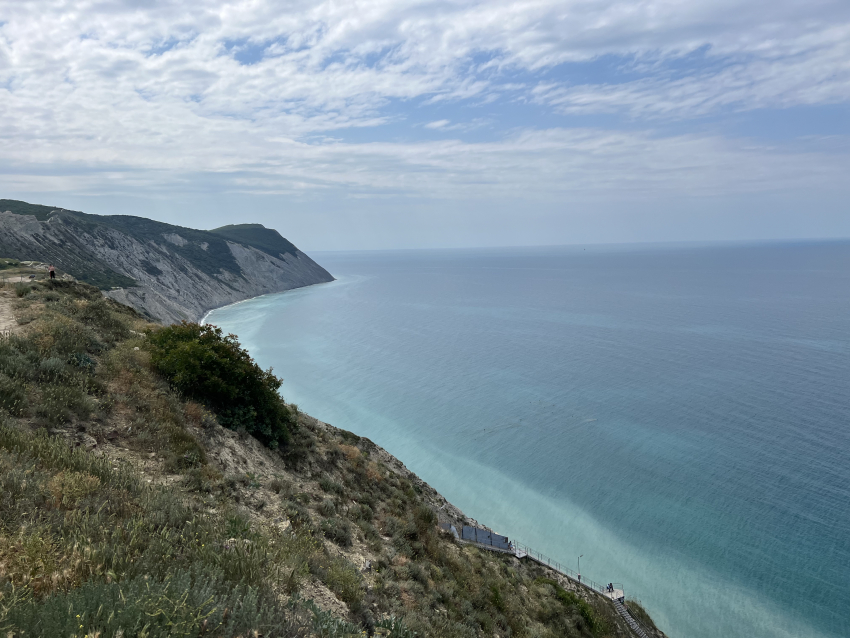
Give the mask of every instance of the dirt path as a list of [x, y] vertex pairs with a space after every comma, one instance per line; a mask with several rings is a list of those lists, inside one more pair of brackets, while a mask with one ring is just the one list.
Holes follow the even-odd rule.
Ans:
[[12, 309], [12, 303], [14, 296], [11, 291], [0, 291], [0, 336], [7, 336], [8, 334], [17, 332], [18, 328], [18, 324], [14, 316]]

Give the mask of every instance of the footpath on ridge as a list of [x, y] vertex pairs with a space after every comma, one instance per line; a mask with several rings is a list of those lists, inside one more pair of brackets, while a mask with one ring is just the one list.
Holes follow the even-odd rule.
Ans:
[[623, 586], [617, 582], [611, 589], [586, 578], [582, 579], [581, 575], [546, 556], [520, 543], [509, 541], [508, 537], [498, 535], [487, 529], [468, 526], [463, 526], [460, 532], [450, 523], [441, 523], [442, 528], [452, 533], [459, 542], [472, 545], [490, 551], [512, 555], [519, 559], [527, 559], [549, 568], [570, 580], [575, 585], [611, 600], [616, 610], [624, 619], [635, 634], [641, 638], [650, 638], [650, 632], [630, 611], [625, 603]]

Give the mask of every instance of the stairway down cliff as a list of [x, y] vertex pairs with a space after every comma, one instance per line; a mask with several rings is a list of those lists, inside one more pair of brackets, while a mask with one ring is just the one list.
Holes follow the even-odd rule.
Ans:
[[48, 262], [80, 280], [98, 286], [110, 297], [133, 307], [146, 316], [165, 323], [200, 319], [208, 310], [259, 295], [287, 290], [334, 280], [330, 274], [276, 231], [257, 224], [227, 226], [210, 231], [196, 230], [132, 216], [101, 216], [11, 200], [0, 200], [0, 256]]

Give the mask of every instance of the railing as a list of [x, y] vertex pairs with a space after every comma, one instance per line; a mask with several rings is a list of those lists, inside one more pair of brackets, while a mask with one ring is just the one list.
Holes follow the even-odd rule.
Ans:
[[575, 581], [599, 593], [604, 594], [606, 590], [604, 586], [592, 580], [580, 576], [574, 571], [555, 560], [536, 551], [531, 548], [520, 543], [514, 542], [513, 545], [515, 549], [525, 552], [527, 556], [539, 563], [548, 566]]
[[[602, 585], [590, 579], [583, 578], [576, 572], [557, 561], [521, 543], [515, 541], [510, 542], [508, 538], [493, 533], [485, 528], [476, 528], [468, 526], [461, 526], [462, 533], [448, 519], [440, 522], [442, 528], [453, 533], [460, 542], [476, 546], [488, 550], [512, 554], [520, 558], [527, 557], [558, 572], [583, 586], [607, 597], [614, 592], [609, 591], [606, 585]], [[619, 592], [618, 598], [625, 600], [624, 588], [622, 583], [612, 583], [612, 589]], [[486, 532], [483, 543], [477, 533], [473, 534], [469, 531], [479, 532], [478, 531]]]
[[641, 629], [643, 632], [649, 636], [654, 633], [651, 629], [644, 624], [643, 621], [636, 616], [624, 601], [623, 606], [635, 622]]

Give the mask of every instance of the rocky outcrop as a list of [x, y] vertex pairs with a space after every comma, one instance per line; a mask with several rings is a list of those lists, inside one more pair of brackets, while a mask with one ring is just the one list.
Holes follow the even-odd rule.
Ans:
[[21, 259], [36, 259], [51, 263], [80, 279], [99, 285], [107, 296], [130, 306], [158, 321], [169, 323], [185, 320], [199, 320], [208, 310], [255, 296], [331, 281], [333, 277], [309, 257], [272, 230], [261, 229], [278, 240], [277, 245], [287, 252], [274, 252], [266, 241], [261, 249], [246, 243], [232, 241], [210, 232], [178, 227], [139, 218], [114, 216], [102, 217], [56, 209], [44, 221], [30, 215], [8, 212], [0, 213], [0, 255]]
[[[226, 241], [226, 245], [241, 269], [239, 276], [223, 270], [217, 273], [205, 273], [173, 255], [164, 256], [156, 249], [143, 245], [133, 245], [134, 251], [125, 254], [133, 257], [113, 256], [126, 261], [124, 271], [138, 281], [140, 285], [104, 292], [107, 296], [138, 309], [162, 321], [175, 322], [182, 319], [199, 320], [208, 310], [256, 296], [334, 280], [325, 270], [304, 253], [297, 251], [295, 255], [287, 254], [277, 259], [253, 248]], [[152, 274], [144, 267], [152, 263], [160, 273]]]

